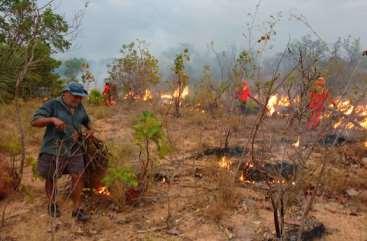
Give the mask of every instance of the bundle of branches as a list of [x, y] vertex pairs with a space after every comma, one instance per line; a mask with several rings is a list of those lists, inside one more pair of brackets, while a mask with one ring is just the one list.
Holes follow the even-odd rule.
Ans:
[[106, 174], [110, 157], [110, 153], [105, 143], [101, 140], [95, 137], [91, 137], [87, 138], [83, 137], [84, 149], [84, 155], [85, 167], [84, 180], [86, 188], [93, 188], [97, 189], [103, 186], [101, 181]]

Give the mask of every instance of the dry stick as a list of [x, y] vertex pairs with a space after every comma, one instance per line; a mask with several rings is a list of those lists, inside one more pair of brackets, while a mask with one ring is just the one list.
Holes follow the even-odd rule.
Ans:
[[6, 203], [2, 212], [1, 223], [0, 228], [4, 227], [5, 223], [5, 215], [8, 203], [7, 205]]
[[20, 108], [21, 109], [19, 101], [20, 95], [20, 86], [24, 79], [26, 74], [27, 74], [28, 70], [33, 63], [34, 53], [36, 45], [37, 44], [33, 44], [29, 58], [28, 57], [28, 50], [26, 53], [26, 57], [27, 61], [20, 72], [17, 76], [16, 80], [15, 93], [15, 99], [16, 121], [19, 134], [19, 139], [21, 147], [21, 156], [19, 174], [19, 180], [16, 186], [16, 189], [18, 189], [20, 185], [22, 180], [26, 153], [25, 138], [25, 132], [24, 127], [22, 123], [21, 112]]
[[167, 199], [167, 213], [166, 224], [168, 229], [174, 228], [171, 226], [175, 224], [172, 223], [172, 217], [170, 201], [171, 200], [170, 197], [171, 180], [171, 178], [173, 182], [173, 178], [171, 176], [168, 181], [167, 179], [167, 193], [166, 191]]
[[[51, 240], [54, 241], [55, 241], [55, 233], [56, 229], [54, 221], [55, 221], [56, 211], [55, 202], [56, 204], [57, 186], [57, 180], [59, 172], [59, 159], [61, 155], [61, 151], [63, 146], [64, 140], [61, 139], [55, 160], [55, 170], [53, 174], [52, 181], [53, 187], [48, 207], [49, 207], [49, 211], [51, 219]], [[54, 213], [51, 212], [52, 206], [54, 209]]]
[[278, 208], [273, 196], [271, 194], [270, 197], [273, 209], [273, 214], [274, 222], [277, 238], [281, 238], [281, 234], [279, 222]]
[[324, 158], [320, 172], [317, 178], [315, 189], [314, 189], [312, 194], [308, 201], [308, 202], [305, 207], [301, 220], [301, 224], [298, 231], [297, 237], [297, 241], [301, 241], [304, 228], [306, 221], [307, 216], [311, 209], [319, 187], [321, 183], [322, 178], [326, 167], [327, 162], [325, 156]]

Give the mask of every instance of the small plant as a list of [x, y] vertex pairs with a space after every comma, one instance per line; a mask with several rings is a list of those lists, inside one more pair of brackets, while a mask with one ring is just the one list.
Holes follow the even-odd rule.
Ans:
[[31, 157], [28, 157], [27, 161], [28, 165], [30, 165], [32, 169], [32, 178], [35, 180], [39, 179], [40, 177], [39, 173], [37, 169], [37, 159], [33, 158], [35, 157], [29, 156]]
[[189, 76], [185, 68], [185, 63], [189, 61], [190, 61], [189, 49], [184, 49], [183, 52], [177, 55], [176, 56], [172, 70], [175, 76], [175, 80], [174, 83], [176, 87], [176, 94], [174, 94], [174, 98], [175, 114], [176, 117], [180, 117], [181, 113], [180, 112], [180, 108], [182, 100], [182, 95], [185, 88], [188, 84], [189, 78]]
[[[146, 191], [148, 186], [148, 178], [150, 174], [153, 167], [153, 162], [154, 158], [152, 155], [151, 144], [155, 145], [158, 155], [161, 158], [168, 154], [170, 150], [170, 146], [169, 145], [164, 131], [160, 120], [158, 120], [152, 112], [144, 111], [138, 118], [136, 122], [133, 126], [135, 140], [140, 149], [140, 153], [139, 157], [141, 164], [141, 168], [140, 179], [143, 191]], [[143, 152], [145, 156], [142, 160], [141, 155]]]
[[16, 136], [11, 133], [10, 133], [0, 138], [1, 141], [0, 146], [0, 151], [2, 151], [8, 154], [13, 157], [17, 156], [21, 154], [21, 146], [18, 139], [17, 140]]
[[88, 99], [88, 102], [91, 104], [95, 105], [99, 105], [103, 103], [103, 97], [101, 93], [96, 89], [92, 89], [90, 92]]
[[129, 168], [117, 166], [112, 166], [107, 169], [107, 174], [102, 180], [102, 182], [108, 187], [112, 187], [115, 183], [119, 182], [118, 183], [124, 184], [130, 187], [135, 187], [139, 184], [138, 183], [135, 173]]

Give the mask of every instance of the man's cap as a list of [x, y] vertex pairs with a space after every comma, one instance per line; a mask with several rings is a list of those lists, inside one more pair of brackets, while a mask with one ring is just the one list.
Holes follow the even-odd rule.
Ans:
[[71, 93], [72, 95], [79, 96], [87, 96], [88, 94], [88, 93], [84, 88], [82, 84], [74, 82], [70, 82], [64, 87], [63, 92], [67, 91]]

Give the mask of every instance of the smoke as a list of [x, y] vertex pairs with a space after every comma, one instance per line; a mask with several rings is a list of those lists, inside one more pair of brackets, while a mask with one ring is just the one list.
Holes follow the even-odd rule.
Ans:
[[[207, 47], [210, 42], [214, 41], [218, 50], [241, 49], [248, 45], [242, 34], [246, 31], [246, 24], [249, 20], [248, 13], [254, 12], [257, 1], [251, 0], [156, 0], [91, 0], [82, 23], [82, 29], [71, 50], [58, 56], [63, 59], [71, 57], [82, 57], [98, 63], [101, 59], [110, 59], [118, 56], [122, 44], [131, 42], [138, 38], [147, 41], [153, 54], [159, 58], [163, 73], [168, 76], [168, 70], [174, 56], [183, 44], [188, 45], [196, 64], [190, 66], [195, 74], [194, 78], [198, 78], [198, 70], [205, 64], [213, 64], [213, 57]], [[367, 11], [367, 1], [363, 0], [276, 0], [263, 0], [257, 18], [258, 27], [261, 28], [261, 24], [268, 19], [270, 15], [282, 11], [284, 16], [277, 27], [277, 34], [273, 42], [273, 54], [282, 50], [290, 39], [298, 38], [309, 33], [308, 29], [298, 22], [289, 20], [287, 16], [291, 13], [304, 15], [312, 26], [322, 37], [326, 42], [334, 42], [340, 36], [347, 36], [360, 37], [362, 43], [367, 42], [367, 33], [361, 25]], [[69, 20], [77, 9], [83, 8], [84, 1], [62, 0], [58, 5], [57, 11], [63, 14]], [[103, 76], [102, 71], [99, 78]]]

